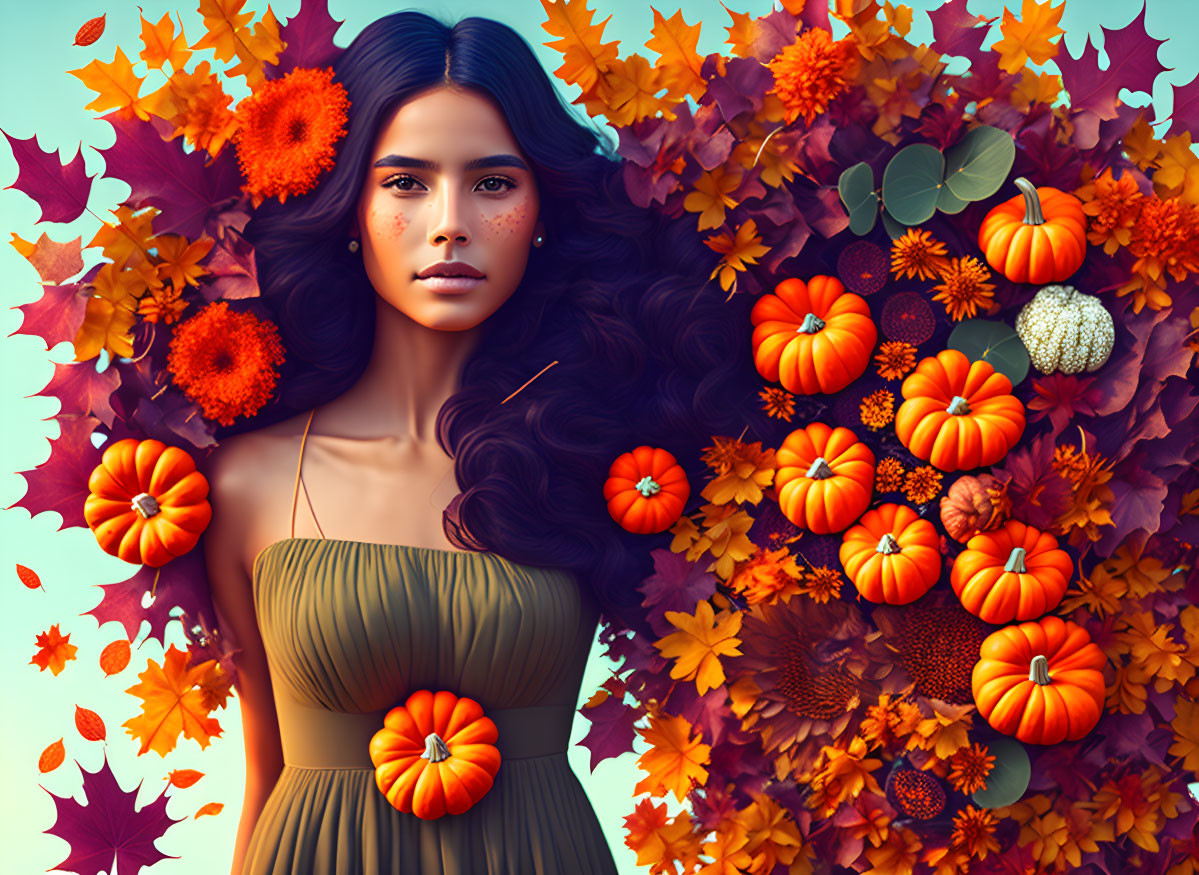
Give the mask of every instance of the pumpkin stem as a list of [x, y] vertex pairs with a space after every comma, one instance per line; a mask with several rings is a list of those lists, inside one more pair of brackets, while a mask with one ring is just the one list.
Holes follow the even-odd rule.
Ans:
[[823, 457], [818, 457], [811, 465], [806, 474], [808, 478], [820, 480], [827, 479], [833, 476], [833, 472], [826, 461]]
[[946, 409], [946, 412], [955, 415], [965, 415], [971, 413], [968, 401], [964, 397], [955, 395]]
[[1027, 573], [1027, 568], [1025, 562], [1026, 552], [1024, 548], [1017, 547], [1012, 550], [1005, 566], [1005, 572]]
[[431, 732], [425, 739], [426, 744], [425, 751], [421, 754], [421, 758], [426, 758], [432, 763], [440, 762], [449, 758], [450, 754], [449, 750], [445, 742], [436, 732]]
[[796, 333], [815, 334], [824, 328], [826, 323], [813, 313], [810, 312], [806, 314], [802, 323]]
[[1049, 685], [1051, 682], [1048, 672], [1048, 663], [1047, 658], [1043, 655], [1039, 654], [1033, 657], [1030, 666], [1029, 680], [1041, 685]]
[[131, 508], [136, 511], [143, 519], [147, 519], [159, 513], [160, 509], [159, 505], [155, 497], [148, 493], [142, 492], [132, 498], [131, 503]]
[[648, 475], [640, 480], [634, 487], [643, 497], [647, 497], [660, 491], [660, 485]]
[[1036, 187], [1023, 176], [1014, 180], [1014, 184], [1018, 187], [1025, 199], [1026, 211], [1023, 224], [1034, 225], [1044, 224], [1045, 220]]
[[888, 532], [883, 535], [875, 551], [882, 554], [889, 555], [900, 553], [901, 549], [897, 541], [892, 534]]

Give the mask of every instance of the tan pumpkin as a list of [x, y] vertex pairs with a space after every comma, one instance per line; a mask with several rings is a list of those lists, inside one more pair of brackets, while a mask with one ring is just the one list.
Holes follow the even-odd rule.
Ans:
[[1098, 297], [1084, 294], [1069, 285], [1048, 285], [1038, 291], [1034, 298], [1020, 310], [1014, 327], [1028, 351], [1032, 365], [1043, 374], [1058, 372], [1072, 374], [1095, 371], [1107, 361], [1114, 347], [1115, 335], [1113, 318]]

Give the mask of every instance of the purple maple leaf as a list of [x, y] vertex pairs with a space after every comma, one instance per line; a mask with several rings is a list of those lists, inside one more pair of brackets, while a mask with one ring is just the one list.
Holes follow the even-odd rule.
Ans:
[[768, 14], [755, 19], [749, 59], [755, 59], [764, 65], [781, 52], [783, 48], [796, 42], [801, 20], [782, 7]]
[[200, 286], [201, 295], [208, 303], [220, 299], [239, 299], [260, 296], [253, 246], [238, 231], [227, 229], [223, 238], [212, 251], [205, 265], [212, 278]]
[[22, 325], [10, 335], [25, 334], [42, 338], [49, 349], [61, 342], [72, 342], [85, 318], [88, 295], [81, 293], [81, 284], [45, 286], [40, 297], [35, 301], [14, 307], [23, 313]]
[[1110, 511], [1113, 525], [1102, 529], [1102, 537], [1095, 545], [1096, 556], [1110, 556], [1129, 534], [1140, 529], [1151, 535], [1158, 530], [1168, 487], [1163, 479], [1143, 464], [1144, 454], [1139, 450], [1116, 466], [1112, 479], [1107, 483], [1113, 494]]
[[[198, 545], [192, 551], [170, 561], [160, 569], [143, 566], [130, 578], [116, 583], [98, 585], [103, 591], [103, 598], [97, 606], [81, 614], [93, 615], [100, 625], [112, 621], [121, 622], [130, 641], [136, 637], [143, 619], [151, 624], [147, 637], [162, 642], [167, 625], [174, 619], [169, 613], [176, 607], [182, 608], [192, 618], [214, 616], [204, 569]], [[154, 598], [148, 608], [141, 608], [144, 593], [154, 591]]]
[[1117, 31], [1100, 28], [1104, 35], [1104, 48], [1110, 60], [1107, 70], [1099, 69], [1099, 51], [1089, 39], [1080, 57], [1076, 60], [1066, 51], [1060, 52], [1055, 60], [1061, 72], [1063, 86], [1070, 96], [1072, 110], [1092, 110], [1102, 119], [1113, 119], [1117, 117], [1118, 95], [1121, 89], [1152, 94], [1153, 83], [1158, 74], [1167, 70], [1157, 59], [1158, 49], [1165, 41], [1150, 37], [1144, 28], [1145, 8], [1142, 4], [1142, 9], [1129, 25]]
[[35, 394], [40, 396], [55, 397], [60, 400], [62, 413], [80, 415], [93, 414], [108, 427], [113, 427], [115, 414], [108, 400], [121, 383], [117, 368], [109, 367], [102, 372], [97, 371], [94, 362], [55, 363], [55, 372], [49, 384]]
[[264, 71], [267, 79], [276, 79], [282, 77], [297, 67], [318, 68], [330, 66], [343, 50], [334, 44], [333, 39], [344, 20], [336, 20], [329, 14], [327, 0], [302, 0], [299, 12], [280, 28], [280, 38], [287, 45], [279, 56], [277, 65], [266, 65]]
[[624, 703], [621, 697], [610, 695], [598, 705], [579, 709], [579, 713], [591, 721], [592, 725], [586, 737], [576, 744], [586, 747], [591, 753], [590, 767], [592, 772], [602, 760], [633, 751], [633, 742], [635, 737], [634, 724], [641, 714], [638, 710]]
[[[724, 75], [712, 75], [708, 77], [708, 88], [703, 100], [705, 105], [714, 101], [725, 121], [731, 120], [744, 112], [756, 112], [760, 109], [765, 92], [773, 86], [773, 77], [769, 69], [753, 57], [729, 59], [726, 63]], [[704, 72], [708, 73], [708, 65], [705, 61]], [[712, 65], [713, 73], [717, 66]]]
[[105, 758], [98, 772], [90, 772], [80, 767], [87, 804], [81, 804], [71, 797], [60, 797], [47, 790], [54, 800], [56, 808], [56, 822], [45, 832], [63, 839], [70, 845], [70, 852], [65, 860], [53, 868], [82, 875], [94, 875], [115, 870], [122, 875], [136, 875], [143, 869], [165, 859], [179, 859], [160, 852], [153, 843], [180, 819], [171, 818], [165, 811], [168, 800], [164, 789], [155, 800], [136, 810], [134, 806], [139, 787], [127, 792], [121, 789]]
[[981, 46], [990, 29], [990, 25], [995, 19], [969, 13], [967, 9], [967, 0], [949, 0], [935, 10], [928, 13], [932, 26], [934, 37], [931, 48], [940, 54], [965, 57], [972, 62], [979, 60], [981, 53]]
[[81, 148], [69, 164], [62, 164], [55, 153], [45, 152], [36, 144], [36, 136], [21, 140], [3, 132], [8, 140], [19, 169], [17, 181], [5, 188], [16, 188], [32, 198], [40, 207], [41, 215], [38, 221], [71, 222], [78, 218], [85, 210], [94, 177], [86, 176]]
[[63, 517], [58, 530], [69, 526], [86, 527], [87, 523], [83, 515], [83, 506], [89, 492], [88, 481], [93, 470], [100, 463], [101, 451], [92, 444], [91, 436], [101, 421], [93, 417], [65, 415], [55, 416], [62, 432], [59, 437], [51, 440], [51, 452], [48, 460], [30, 471], [20, 472], [29, 484], [25, 496], [7, 508], [24, 507], [33, 517], [44, 511], [55, 511]]
[[1170, 127], [1162, 136], [1176, 136], [1185, 131], [1191, 131], [1193, 141], [1199, 141], [1199, 77], [1181, 86], [1172, 86], [1173, 92], [1173, 108], [1169, 117], [1172, 121]]
[[172, 388], [153, 400], [145, 396], [138, 401], [135, 416], [136, 423], [145, 429], [145, 433], [166, 443], [178, 445], [181, 439], [197, 449], [215, 445], [215, 424], [202, 416], [199, 407], [180, 392]]
[[192, 239], [200, 236], [209, 220], [220, 212], [228, 202], [241, 196], [241, 177], [231, 150], [226, 150], [207, 167], [202, 151], [184, 152], [179, 142], [166, 139], [173, 129], [170, 124], [154, 116], [148, 123], [113, 113], [103, 117], [114, 129], [116, 140], [113, 146], [100, 152], [105, 156], [107, 177], [121, 179], [130, 185], [132, 191], [126, 203], [136, 209], [153, 205], [161, 211], [154, 221], [154, 231], [158, 234], [180, 234]]
[[711, 597], [716, 591], [716, 577], [709, 572], [703, 571], [699, 563], [690, 562], [681, 554], [662, 549], [654, 549], [651, 553], [655, 569], [654, 573], [644, 579], [637, 588], [646, 596], [641, 605], [648, 609], [648, 619], [655, 633], [662, 637], [678, 630], [663, 617], [665, 611], [681, 611], [693, 615], [698, 603]]

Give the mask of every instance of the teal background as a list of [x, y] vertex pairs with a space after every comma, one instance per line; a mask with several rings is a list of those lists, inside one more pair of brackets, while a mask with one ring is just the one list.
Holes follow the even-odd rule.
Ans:
[[[162, 861], [152, 870], [163, 875], [228, 872], [240, 812], [244, 766], [238, 705], [214, 712], [224, 731], [206, 751], [184, 738], [165, 759], [152, 752], [137, 758], [137, 746], [119, 725], [132, 714], [136, 701], [124, 693], [150, 658], [161, 661], [163, 650], [151, 641], [135, 651], [128, 669], [106, 679], [96, 664], [101, 648], [124, 633], [118, 623], [98, 629], [93, 617], [79, 615], [99, 602], [98, 585], [128, 579], [132, 567], [102, 552], [87, 529], [57, 531], [59, 515], [0, 510], [0, 788], [0, 874], [45, 872], [68, 855], [65, 841], [41, 833], [55, 821], [54, 802], [38, 785], [81, 800], [81, 776], [72, 759], [93, 771], [102, 763], [101, 743], [84, 741], [72, 728], [75, 704], [96, 710], [107, 723], [107, 752], [114, 771], [126, 791], [143, 781], [137, 803], [147, 803], [160, 791], [169, 769], [197, 768], [207, 775], [191, 789], [173, 789], [168, 814], [188, 818], [207, 801], [224, 802], [222, 814], [179, 823], [158, 840], [160, 850], [182, 858]], [[94, 150], [112, 145], [112, 130], [84, 108], [94, 95], [65, 70], [81, 68], [95, 57], [110, 62], [118, 44], [132, 60], [139, 49], [138, 9], [131, 0], [118, 0], [107, 7], [95, 0], [41, 0], [0, 12], [0, 128], [21, 139], [36, 133], [41, 146], [69, 160], [82, 143], [88, 173], [102, 172], [103, 160]], [[39, 297], [35, 270], [7, 244], [0, 249], [0, 509], [23, 497], [27, 484], [16, 472], [31, 469], [47, 459], [58, 402], [33, 395], [45, 386], [53, 374], [52, 361], [71, 360], [68, 343], [45, 353], [39, 338], [9, 335], [20, 326], [21, 313], [11, 308]], [[634, 807], [633, 788], [641, 776], [632, 753], [603, 763], [590, 773], [586, 748], [574, 746], [591, 724], [576, 716], [569, 759], [597, 811], [622, 874], [639, 871], [623, 841], [623, 819]], [[1168, 38], [1158, 57], [1171, 70], [1157, 78], [1153, 98], [1157, 119], [1164, 119], [1172, 108], [1170, 87], [1193, 80], [1198, 64], [1193, 44], [1199, 29], [1195, 0], [1148, 0], [1147, 30], [1157, 38]], [[413, 6], [451, 20], [470, 15], [488, 15], [512, 25], [530, 40], [549, 71], [558, 68], [561, 56], [540, 44], [551, 38], [540, 28], [545, 16], [538, 0], [499, 3], [480, 0], [445, 0]], [[1138, 0], [1067, 0], [1062, 22], [1067, 49], [1078, 56], [1088, 35], [1101, 44], [1100, 24], [1115, 30], [1129, 23], [1140, 7]], [[32, 224], [39, 213], [33, 201], [15, 190], [0, 190], [0, 231], [33, 240], [45, 230], [56, 240], [91, 239], [99, 220], [88, 213], [68, 226]], [[643, 50], [653, 19], [648, 4], [623, 0], [590, 0], [600, 19], [611, 14], [605, 38], [621, 40], [621, 55]], [[30, 665], [35, 636], [57, 622], [80, 651], [57, 678]], [[700, 53], [722, 50], [729, 17], [716, 0], [689, 0], [681, 5], [688, 25], [702, 19]], [[337, 40], [342, 46], [369, 22], [402, 6], [370, 0], [330, 0], [331, 14], [346, 21]], [[173, 0], [143, 0], [144, 15], [153, 22], [178, 8], [190, 43], [202, 34], [199, 14]], [[89, 205], [100, 216], [129, 194], [125, 183], [99, 179]], [[75, 31], [86, 19], [108, 12], [105, 35], [87, 48], [72, 45]], [[39, 752], [63, 735], [67, 763], [44, 776], [36, 768]], [[594, 650], [583, 683], [580, 705], [608, 675], [608, 663]], [[923, 11], [939, 5], [931, 0], [917, 0], [912, 43], [931, 41], [931, 26]], [[14, 562], [30, 566], [40, 574], [46, 590], [27, 590], [16, 580]], [[8, 149], [0, 145], [0, 187], [14, 182], [18, 169]], [[971, 0], [970, 11], [997, 17], [1004, 7], [1000, 0]], [[768, 2], [730, 0], [730, 8], [757, 15], [769, 10]], [[300, 0], [271, 4], [280, 21], [296, 14]], [[151, 71], [142, 91], [159, 87], [163, 74]], [[176, 623], [167, 643], [184, 644]], [[1125, 95], [1129, 104], [1144, 105], [1148, 97]], [[680, 6], [670, 2], [659, 9], [668, 16]], [[251, 0], [246, 8], [261, 12], [266, 4]], [[570, 100], [578, 93], [556, 81]], [[98, 256], [88, 249], [89, 267]]]

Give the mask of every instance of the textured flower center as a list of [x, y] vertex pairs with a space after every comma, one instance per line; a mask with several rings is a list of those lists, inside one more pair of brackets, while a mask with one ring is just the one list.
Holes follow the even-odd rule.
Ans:
[[780, 657], [780, 678], [776, 689], [787, 698], [787, 708], [796, 714], [813, 719], [830, 720], [846, 712], [857, 692], [857, 688], [854, 677], [841, 666], [831, 666], [823, 669], [814, 677], [808, 665], [807, 650], [802, 641], [793, 639], [786, 642]]

